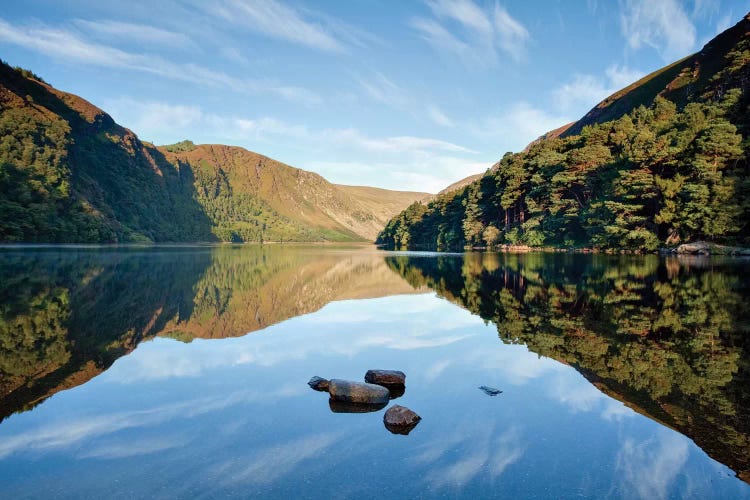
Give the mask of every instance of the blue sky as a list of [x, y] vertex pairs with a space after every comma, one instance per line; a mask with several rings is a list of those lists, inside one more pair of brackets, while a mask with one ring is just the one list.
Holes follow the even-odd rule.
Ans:
[[739, 21], [750, 9], [750, 0], [608, 0], [510, 1], [434, 0], [416, 1], [382, 0], [301, 2], [293, 0], [162, 0], [156, 1], [28, 0], [5, 3], [0, 11], [0, 59], [31, 69], [55, 86], [90, 100], [146, 140], [162, 145], [180, 140], [238, 145], [301, 168], [318, 172], [332, 182], [434, 192], [467, 175], [484, 171], [508, 151], [518, 151], [537, 136], [583, 115], [602, 98], [653, 70], [696, 51], [714, 35]]

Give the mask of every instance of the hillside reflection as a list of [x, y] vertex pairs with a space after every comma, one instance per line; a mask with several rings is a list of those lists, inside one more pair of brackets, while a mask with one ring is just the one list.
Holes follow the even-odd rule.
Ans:
[[416, 291], [388, 268], [381, 255], [366, 247], [326, 248], [295, 246], [211, 247], [140, 249], [59, 249], [2, 251], [0, 259], [0, 420], [17, 411], [29, 409], [58, 391], [80, 385], [105, 370], [119, 357], [130, 352], [142, 341], [158, 336], [169, 336], [186, 342], [196, 338], [223, 338], [243, 335], [289, 318], [316, 311], [331, 301], [409, 293]]
[[314, 312], [332, 301], [431, 291], [495, 324], [502, 343], [526, 345], [532, 352], [572, 366], [602, 392], [625, 403], [630, 408], [690, 437], [713, 458], [729, 466], [744, 480], [750, 482], [750, 313], [746, 306], [750, 297], [748, 261], [593, 255], [531, 254], [522, 255], [482, 254], [449, 255], [381, 253], [367, 247], [264, 246], [138, 249], [84, 249], [2, 250], [0, 263], [0, 419], [31, 408], [57, 392], [83, 384], [146, 340], [162, 335], [186, 342], [196, 338], [224, 338], [244, 335], [292, 317]]
[[461, 256], [388, 256], [387, 263], [413, 286], [428, 286], [445, 298], [497, 325], [499, 339], [508, 344], [524, 344], [533, 352], [572, 366], [599, 389], [643, 414], [690, 437], [713, 458], [731, 467], [745, 481], [750, 483], [750, 313], [748, 309], [748, 262], [646, 257], [625, 257], [548, 254], [505, 255], [501, 254], [468, 254]]

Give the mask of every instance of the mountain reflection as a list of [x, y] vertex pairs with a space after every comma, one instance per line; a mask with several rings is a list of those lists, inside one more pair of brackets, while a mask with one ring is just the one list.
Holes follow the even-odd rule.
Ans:
[[[573, 367], [592, 383], [590, 394], [560, 386], [560, 400], [584, 409], [596, 395], [593, 387], [636, 411], [688, 436], [713, 458], [732, 468], [742, 480], [750, 482], [750, 313], [746, 306], [750, 293], [747, 261], [621, 256], [548, 254], [475, 254], [453, 255], [381, 253], [367, 247], [259, 246], [168, 248], [2, 250], [0, 261], [0, 418], [31, 408], [56, 392], [85, 383], [144, 341], [162, 335], [187, 342], [195, 338], [237, 337], [299, 315], [314, 312], [332, 301], [431, 291], [495, 324], [502, 343], [524, 345], [533, 352]], [[500, 472], [524, 453], [511, 431], [495, 449], [474, 450], [484, 463], [489, 459]], [[645, 463], [666, 460], [646, 455], [634, 442], [622, 449], [619, 464], [623, 478], [640, 477]], [[639, 486], [647, 496], [660, 496], [662, 485], [657, 478]], [[428, 341], [403, 336], [398, 332], [389, 332], [405, 346]], [[453, 466], [454, 484], [473, 476]], [[434, 366], [435, 375], [448, 365]]]
[[116, 359], [132, 351], [141, 341], [158, 336], [168, 336], [187, 342], [195, 338], [223, 338], [243, 335], [289, 318], [315, 311], [332, 301], [410, 293], [416, 291], [386, 266], [381, 255], [366, 247], [348, 247], [340, 252], [328, 246], [325, 251], [305, 246], [222, 246], [211, 247], [140, 249], [57, 249], [4, 251], [0, 256], [0, 382], [0, 418], [31, 408], [56, 392], [82, 384], [108, 368]]
[[743, 480], [750, 482], [750, 315], [746, 306], [750, 292], [747, 280], [747, 262], [676, 258], [542, 254], [511, 255], [495, 254], [468, 254], [460, 256], [388, 256], [386, 262], [414, 286], [428, 286], [445, 298], [495, 324], [502, 342], [525, 345], [534, 352], [574, 367], [598, 389], [635, 410], [690, 437], [713, 458], [733, 468]]

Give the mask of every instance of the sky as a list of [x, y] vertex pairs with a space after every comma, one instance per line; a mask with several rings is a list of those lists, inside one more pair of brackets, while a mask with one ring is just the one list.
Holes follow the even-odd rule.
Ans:
[[604, 97], [662, 66], [697, 51], [712, 37], [739, 21], [750, 9], [750, 0], [495, 0], [332, 0], [309, 2], [294, 0], [65, 0], [4, 1], [0, 14], [0, 59], [31, 70], [57, 88], [85, 97], [148, 142], [168, 144], [189, 138], [192, 142], [237, 145], [300, 168], [317, 172], [333, 183], [435, 192], [468, 175], [483, 172], [509, 151], [519, 151], [543, 133], [581, 117]]

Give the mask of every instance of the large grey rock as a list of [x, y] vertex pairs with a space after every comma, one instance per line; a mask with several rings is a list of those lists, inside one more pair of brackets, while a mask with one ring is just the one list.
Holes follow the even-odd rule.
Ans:
[[404, 372], [396, 370], [367, 370], [365, 377], [365, 381], [369, 383], [387, 386], [392, 386], [405, 385], [405, 376]]
[[329, 388], [329, 382], [328, 380], [318, 376], [314, 376], [309, 380], [308, 384], [311, 388], [317, 391], [327, 392]]
[[385, 412], [384, 417], [384, 425], [390, 432], [396, 434], [407, 435], [414, 429], [421, 419], [419, 415], [407, 408], [399, 405], [394, 405]]
[[373, 404], [387, 403], [390, 398], [390, 393], [388, 389], [379, 385], [349, 381], [338, 379], [331, 379], [329, 382], [329, 393], [332, 400], [345, 402]]

